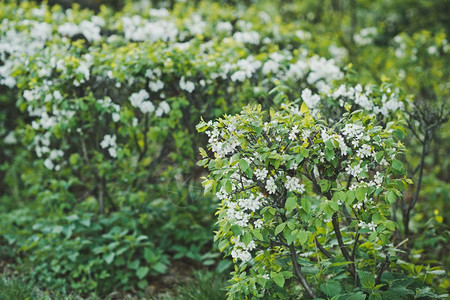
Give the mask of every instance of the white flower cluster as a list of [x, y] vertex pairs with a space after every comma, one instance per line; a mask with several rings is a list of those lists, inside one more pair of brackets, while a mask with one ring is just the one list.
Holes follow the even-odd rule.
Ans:
[[61, 167], [60, 165], [55, 163], [55, 161], [63, 157], [64, 156], [64, 152], [61, 150], [56, 149], [52, 149], [49, 153], [49, 157], [44, 160], [44, 165], [47, 169], [52, 170], [59, 171]]
[[314, 94], [308, 89], [304, 89], [301, 95], [302, 99], [308, 108], [314, 110], [318, 105], [320, 101], [320, 96], [316, 94]]
[[118, 122], [120, 119], [120, 107], [119, 105], [112, 102], [111, 98], [107, 96], [103, 99], [98, 99], [97, 102], [99, 103], [105, 108], [111, 111], [112, 113], [112, 118], [113, 122]]
[[293, 126], [289, 134], [288, 139], [291, 139], [289, 140], [293, 141], [297, 139], [297, 135], [300, 131], [300, 128], [299, 130], [298, 125], [294, 125], [296, 126]]
[[295, 177], [286, 176], [286, 179], [285, 186], [287, 190], [292, 192], [303, 193], [305, 192], [305, 188], [304, 184], [301, 184], [299, 179]]
[[64, 36], [74, 37], [75, 35], [82, 34], [89, 42], [93, 42], [97, 41], [101, 39], [101, 29], [99, 24], [105, 24], [104, 20], [100, 17], [96, 16], [95, 21], [82, 20], [80, 24], [66, 23], [63, 24], [58, 27], [58, 33]]
[[265, 187], [268, 193], [271, 194], [275, 194], [277, 189], [277, 188], [274, 177], [270, 177], [267, 181]]
[[[209, 137], [208, 143], [211, 145], [211, 149], [217, 157], [224, 157], [235, 152], [236, 148], [241, 144], [236, 137], [232, 134], [231, 134], [225, 139], [226, 132], [224, 130], [220, 131], [217, 127], [218, 125], [217, 121], [216, 123], [210, 122], [208, 125], [213, 126], [213, 130], [209, 130], [205, 132]], [[229, 124], [233, 124], [232, 119]], [[232, 133], [233, 131], [228, 131]]]
[[377, 28], [375, 27], [367, 27], [369, 28], [364, 28], [360, 30], [360, 32], [355, 34], [353, 37], [354, 40], [357, 45], [363, 46], [371, 44], [373, 41], [373, 40], [377, 34]]
[[245, 210], [254, 212], [262, 207], [263, 202], [264, 203], [263, 199], [264, 199], [261, 195], [257, 196], [253, 194], [250, 195], [250, 196], [238, 199], [237, 202], [239, 206], [242, 210]]
[[342, 156], [343, 155], [347, 154], [349, 148], [345, 142], [343, 136], [334, 132], [332, 133], [328, 133], [327, 130], [323, 129], [321, 132], [321, 136], [324, 143], [325, 143], [330, 140], [334, 140], [334, 141], [338, 142], [339, 148]]
[[230, 78], [233, 82], [238, 81], [242, 82], [247, 78], [251, 78], [258, 68], [260, 68], [262, 63], [258, 60], [255, 60], [253, 56], [250, 55], [250, 56], [245, 59], [243, 59], [239, 60], [236, 64], [230, 66], [230, 68], [238, 68], [238, 70], [233, 73]]
[[372, 222], [368, 223], [363, 222], [365, 221], [360, 221], [358, 225], [361, 228], [367, 228], [372, 231], [376, 231], [377, 225]]
[[146, 71], [145, 76], [150, 79], [149, 84], [148, 83], [149, 89], [153, 92], [157, 92], [163, 89], [165, 85], [164, 86], [164, 82], [160, 80], [160, 78], [162, 74], [161, 70], [158, 68], [152, 69], [154, 70], [149, 69]]
[[104, 137], [100, 144], [101, 148], [106, 149], [104, 148], [108, 148], [108, 153], [109, 151], [110, 156], [114, 158], [117, 157], [117, 151], [116, 136], [107, 134]]
[[[404, 110], [404, 103], [399, 100], [398, 90], [392, 91], [389, 87], [382, 91], [381, 97], [375, 94], [375, 92], [372, 86], [368, 85], [364, 88], [359, 84], [354, 87], [349, 87], [342, 85], [331, 94], [334, 99], [339, 101], [340, 107], [344, 106], [346, 101], [350, 101], [350, 104], [355, 104], [368, 111], [376, 114], [380, 114], [387, 117], [390, 112], [395, 112], [399, 110]], [[377, 102], [373, 100], [378, 98]]]
[[12, 88], [16, 85], [16, 81], [12, 75], [15, 67], [20, 64], [25, 62], [28, 58], [33, 56], [44, 47], [46, 41], [51, 39], [52, 35], [52, 29], [50, 24], [31, 20], [22, 20], [15, 23], [7, 18], [4, 18], [0, 24], [0, 84]]
[[233, 250], [231, 252], [231, 256], [232, 256], [234, 260], [239, 259], [244, 263], [245, 263], [251, 260], [252, 256], [250, 252], [256, 248], [256, 244], [253, 240], [251, 241], [246, 245], [242, 242], [240, 240], [240, 236], [235, 237], [237, 238], [232, 238], [232, 241], [234, 244]]
[[308, 84], [313, 85], [318, 89], [320, 93], [328, 93], [331, 89], [333, 81], [342, 79], [344, 76], [342, 72], [333, 59], [328, 60], [322, 57], [315, 55], [309, 58], [307, 56], [307, 50], [301, 52], [297, 62], [289, 65], [289, 70], [287, 71], [284, 79], [288, 80], [291, 79], [298, 80], [302, 79], [306, 76], [306, 80]]
[[232, 24], [229, 22], [218, 22], [216, 25], [216, 30], [220, 32], [223, 32], [229, 34], [232, 32], [233, 28]]
[[363, 168], [361, 165], [361, 163], [350, 166], [350, 165], [345, 168], [345, 169], [348, 174], [357, 178], [359, 178], [361, 173], [363, 172], [367, 172], [367, 166], [366, 164]]
[[367, 144], [363, 144], [357, 151], [357, 152], [356, 156], [362, 158], [368, 157], [372, 156], [372, 146], [371, 146]]
[[244, 43], [252, 44], [257, 45], [260, 43], [260, 37], [258, 32], [254, 31], [248, 31], [246, 32], [235, 32], [235, 34], [233, 36], [234, 39], [239, 42]]
[[365, 136], [364, 133], [364, 126], [358, 124], [351, 123], [347, 124], [346, 124], [342, 130], [342, 134], [349, 140], [360, 140], [362, 139], [367, 140], [367, 138], [371, 139], [370, 138], [369, 136]]
[[283, 55], [277, 52], [274, 52], [269, 55], [269, 60], [266, 61], [263, 66], [262, 70], [263, 74], [267, 75], [267, 74], [271, 73], [276, 74], [278, 70], [279, 70], [281, 66], [280, 63], [285, 60], [289, 59], [289, 56]]
[[121, 21], [123, 28], [124, 35], [127, 40], [134, 41], [145, 41], [156, 42], [160, 40], [165, 42], [170, 41], [175, 41], [178, 34], [178, 30], [174, 22], [163, 20], [150, 21], [143, 19], [140, 15], [135, 15], [131, 17], [123, 17]]
[[[234, 200], [227, 199], [226, 202], [227, 211], [226, 209], [227, 218], [230, 222], [237, 225], [241, 227], [247, 227], [251, 216], [250, 212], [254, 212], [262, 207], [265, 202], [263, 195], [257, 195], [251, 194], [248, 196], [244, 197]], [[221, 197], [225, 195], [222, 190], [222, 192], [216, 196]], [[228, 195], [224, 197], [228, 198]]]
[[264, 181], [265, 181], [268, 175], [268, 170], [264, 168], [262, 169], [256, 169], [254, 172], [255, 177], [256, 175], [257, 180]]
[[185, 81], [185, 77], [183, 76], [182, 76], [179, 82], [180, 88], [183, 90], [188, 91], [186, 92], [191, 93], [193, 92], [195, 88], [195, 84], [191, 81]]
[[146, 101], [150, 97], [147, 91], [143, 89], [139, 90], [141, 91], [132, 94], [129, 98], [130, 101], [132, 106], [140, 109], [141, 112], [145, 114], [146, 113], [151, 113], [155, 111], [155, 107], [153, 103], [150, 101]]

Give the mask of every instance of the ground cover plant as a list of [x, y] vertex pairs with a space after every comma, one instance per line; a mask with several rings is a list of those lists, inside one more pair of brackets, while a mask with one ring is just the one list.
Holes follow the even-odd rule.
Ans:
[[[151, 291], [160, 278], [174, 289], [167, 297], [219, 297], [217, 292], [231, 299], [313, 297], [344, 299], [444, 298], [450, 284], [446, 276], [449, 265], [448, 231], [449, 185], [448, 141], [449, 51], [445, 22], [438, 5], [418, 1], [403, 5], [394, 1], [331, 1], [323, 5], [310, 1], [288, 1], [278, 5], [270, 1], [174, 2], [126, 1], [86, 8], [65, 2], [60, 5], [22, 1], [0, 2], [0, 190], [0, 259], [7, 275], [1, 289], [10, 294], [17, 279], [55, 295], [79, 295], [83, 297], [104, 297], [116, 293], [157, 298]], [[198, 270], [194, 286], [216, 277], [218, 286], [231, 271], [230, 281], [222, 289], [188, 289], [183, 270]], [[436, 16], [424, 15], [419, 25], [411, 23], [410, 15], [425, 11]], [[40, 292], [25, 289], [18, 294]]]

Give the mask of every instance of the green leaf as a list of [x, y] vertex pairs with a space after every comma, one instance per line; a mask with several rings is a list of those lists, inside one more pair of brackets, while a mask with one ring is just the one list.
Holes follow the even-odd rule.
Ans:
[[326, 282], [321, 285], [320, 286], [320, 290], [328, 296], [331, 297], [335, 296], [340, 294], [342, 289], [341, 285], [338, 281], [332, 280], [327, 280]]
[[292, 242], [296, 239], [296, 235], [298, 230], [297, 229], [292, 231], [290, 230], [286, 230], [284, 231], [284, 235], [286, 239], [288, 245], [292, 244]]
[[374, 275], [366, 271], [357, 271], [358, 275], [359, 275], [362, 287], [368, 289], [372, 289], [375, 285], [375, 280]]
[[332, 161], [334, 159], [335, 155], [334, 151], [332, 150], [327, 148], [326, 150], [325, 148], [325, 157], [327, 161]]
[[245, 233], [242, 239], [242, 242], [247, 246], [252, 240], [252, 236], [251, 234], [247, 232], [248, 233]]
[[288, 213], [295, 209], [297, 206], [297, 198], [295, 197], [290, 197], [286, 200], [285, 207]]
[[136, 275], [137, 275], [139, 279], [141, 279], [145, 277], [149, 271], [149, 268], [147, 267], [141, 267], [136, 271]]
[[115, 255], [115, 253], [113, 252], [111, 252], [107, 254], [103, 257], [105, 261], [107, 264], [111, 264], [114, 259]]
[[358, 188], [356, 191], [356, 198], [360, 201], [361, 201], [365, 200], [366, 196], [367, 190], [366, 188]]
[[139, 266], [139, 260], [137, 259], [135, 260], [127, 266], [129, 267], [127, 268], [132, 269], [137, 269]]
[[278, 273], [277, 274], [273, 274], [272, 277], [272, 278], [277, 285], [281, 287], [283, 287], [285, 282], [285, 280], [282, 274]]
[[397, 225], [394, 221], [388, 220], [387, 220], [384, 222], [383, 223], [386, 227], [387, 228], [392, 231], [395, 230], [395, 229]]
[[149, 248], [145, 248], [144, 251], [144, 256], [145, 260], [149, 263], [152, 263], [158, 259], [158, 258], [153, 251]]
[[392, 168], [397, 171], [399, 172], [403, 171], [403, 164], [400, 160], [394, 159], [392, 163]]
[[331, 140], [327, 140], [325, 143], [326, 147], [326, 151], [327, 149], [330, 150], [334, 150], [334, 146]]
[[259, 229], [254, 229], [253, 232], [253, 234], [257, 239], [262, 241], [263, 239], [263, 237]]
[[355, 198], [355, 191], [353, 190], [351, 190], [346, 192], [346, 202], [344, 202], [348, 205], [351, 205], [353, 202]]
[[231, 230], [235, 236], [237, 236], [241, 234], [242, 230], [242, 228], [241, 227], [237, 225], [233, 225], [231, 228]]
[[276, 227], [275, 232], [275, 236], [279, 234], [281, 232], [282, 232], [286, 225], [286, 223], [281, 223], [283, 224], [280, 224]]
[[308, 238], [309, 234], [309, 233], [304, 230], [302, 230], [297, 233], [297, 237], [301, 244], [304, 245], [306, 242]]
[[380, 163], [382, 158], [383, 158], [384, 154], [384, 151], [381, 151], [377, 153], [376, 156], [376, 160], [379, 164]]
[[330, 203], [329, 204], [331, 208], [335, 211], [338, 211], [339, 209], [339, 205], [336, 200], [332, 200], [328, 202]]
[[157, 272], [162, 274], [166, 273], [167, 269], [167, 266], [161, 262], [157, 262], [156, 264], [152, 266], [152, 269]]
[[324, 193], [328, 191], [331, 186], [331, 183], [327, 180], [320, 180], [318, 183], [321, 188], [321, 192]]
[[230, 180], [226, 180], [224, 186], [225, 186], [225, 190], [229, 195], [232, 191], [232, 185]]
[[246, 172], [246, 171], [249, 167], [249, 166], [248, 162], [244, 159], [240, 159], [239, 161], [239, 165], [240, 169], [244, 172]]
[[386, 200], [390, 205], [394, 204], [396, 200], [396, 196], [394, 191], [391, 190], [386, 193]]
[[143, 290], [148, 286], [148, 282], [146, 280], [142, 280], [138, 282], [138, 287]]
[[302, 208], [306, 211], [305, 212], [309, 214], [311, 209], [311, 202], [309, 201], [305, 198], [301, 198], [301, 204]]

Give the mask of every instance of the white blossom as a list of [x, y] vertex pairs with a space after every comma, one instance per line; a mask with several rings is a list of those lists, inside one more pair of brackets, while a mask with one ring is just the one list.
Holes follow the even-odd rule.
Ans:
[[277, 185], [276, 187], [275, 181], [273, 177], [271, 177], [267, 180], [266, 185], [266, 189], [269, 194], [275, 194], [275, 193], [277, 189]]
[[182, 76], [179, 82], [179, 84], [181, 89], [186, 91], [190, 93], [192, 93], [194, 91], [195, 87], [194, 83], [190, 81], [185, 81], [185, 77], [183, 76]]

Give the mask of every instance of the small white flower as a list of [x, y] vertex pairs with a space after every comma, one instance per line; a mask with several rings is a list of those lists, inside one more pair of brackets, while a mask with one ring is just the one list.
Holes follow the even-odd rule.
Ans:
[[268, 170], [264, 168], [262, 169], [256, 169], [254, 173], [257, 179], [258, 180], [263, 181], [267, 178], [268, 172]]
[[376, 229], [377, 225], [372, 222], [371, 222], [367, 224], [367, 227], [370, 228], [368, 229], [372, 231], [376, 231]]
[[293, 126], [293, 127], [290, 133], [288, 138], [293, 141], [294, 140], [297, 138], [297, 134], [301, 131], [298, 129], [298, 125], [297, 125]]
[[275, 181], [273, 177], [271, 177], [267, 180], [266, 185], [266, 190], [267, 190], [269, 194], [275, 194], [275, 193], [277, 189], [277, 185], [276, 187]]
[[113, 122], [118, 122], [120, 119], [120, 114], [118, 113], [112, 113], [112, 118]]
[[261, 228], [263, 225], [263, 221], [260, 219], [256, 220], [254, 223], [254, 227], [257, 228]]
[[355, 203], [353, 206], [354, 209], [359, 210], [362, 208], [363, 204], [361, 203]]

